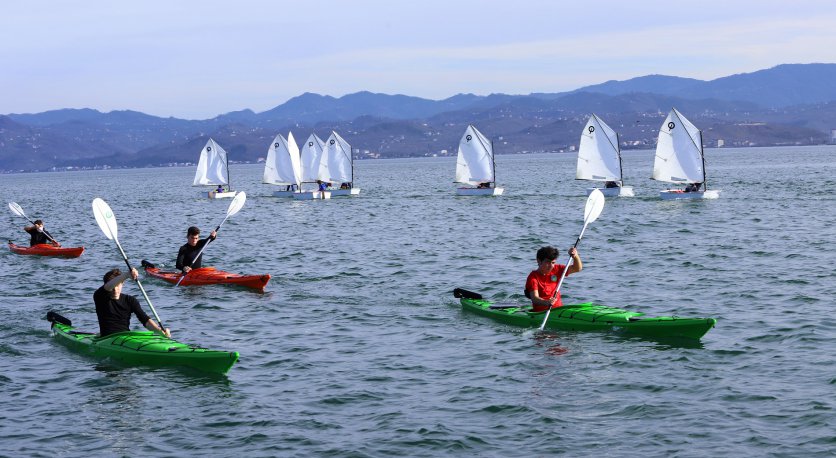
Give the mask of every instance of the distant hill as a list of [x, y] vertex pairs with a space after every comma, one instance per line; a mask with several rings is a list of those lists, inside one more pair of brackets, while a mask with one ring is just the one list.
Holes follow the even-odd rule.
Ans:
[[360, 92], [337, 98], [307, 92], [260, 114], [246, 109], [203, 120], [161, 118], [130, 110], [105, 113], [90, 109], [61, 109], [41, 113], [0, 115], [0, 171], [45, 170], [64, 167], [143, 166], [195, 162], [202, 147], [210, 136], [224, 146], [232, 161], [253, 161], [266, 156], [267, 145], [277, 133], [293, 131], [299, 143], [314, 131], [323, 138], [336, 129], [357, 149], [358, 157], [396, 157], [453, 154], [466, 124], [474, 123], [493, 140], [498, 153], [565, 151], [578, 144], [579, 132], [590, 113], [595, 112], [619, 132], [626, 148], [653, 148], [661, 121], [674, 105], [703, 130], [705, 143], [711, 146], [722, 138], [727, 146], [817, 144], [828, 142], [830, 129], [836, 128], [836, 64], [794, 64], [706, 81], [662, 75], [648, 75], [624, 81], [609, 81], [564, 93], [516, 95], [496, 94], [485, 96], [462, 94], [438, 101], [408, 96]]
[[660, 75], [643, 76], [624, 81], [611, 81], [578, 89], [574, 92], [595, 92], [610, 95], [618, 95], [636, 92], [643, 92], [692, 99], [713, 99], [731, 101], [745, 101], [754, 103], [766, 108], [819, 103], [836, 100], [836, 64], [815, 63], [817, 64], [786, 64], [759, 71], [728, 76], [708, 81]]

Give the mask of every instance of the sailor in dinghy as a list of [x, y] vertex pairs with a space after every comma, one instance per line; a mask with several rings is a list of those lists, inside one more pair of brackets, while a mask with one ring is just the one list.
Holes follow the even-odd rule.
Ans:
[[493, 145], [487, 138], [472, 125], [469, 125], [459, 143], [456, 168], [455, 182], [476, 187], [457, 187], [457, 195], [468, 196], [501, 196], [505, 189], [496, 187], [495, 176], [495, 165]]
[[329, 178], [326, 182], [333, 183], [341, 183], [340, 188], [336, 189], [330, 191], [332, 197], [341, 196], [350, 196], [359, 195], [361, 189], [354, 186], [354, 177], [353, 154], [351, 146], [337, 132], [333, 131], [326, 141], [323, 150], [323, 161], [327, 161]]
[[[322, 200], [331, 198], [331, 192], [319, 189], [318, 183], [327, 181], [329, 179], [328, 174], [328, 165], [324, 156], [324, 143], [316, 134], [312, 133], [304, 145], [300, 152], [301, 172], [301, 176], [300, 192], [294, 193], [293, 198], [299, 200]], [[307, 190], [301, 189], [306, 184], [317, 184], [317, 188], [312, 190]]]
[[229, 185], [229, 172], [227, 152], [211, 138], [210, 138], [202, 150], [200, 156], [193, 184], [193, 186], [221, 186], [222, 192], [216, 189], [209, 191], [200, 191], [199, 197], [207, 197], [211, 199], [226, 198], [232, 198], [236, 194]]
[[576, 179], [580, 180], [599, 181], [605, 182], [603, 187], [597, 187], [587, 188], [587, 195], [591, 194], [595, 189], [599, 189], [605, 197], [612, 197], [619, 196], [630, 197], [634, 196], [633, 187], [623, 185], [623, 175], [618, 134], [611, 129], [607, 124], [596, 115], [592, 114], [584, 128], [581, 137], [579, 146]]
[[277, 185], [284, 187], [271, 193], [275, 197], [292, 197], [296, 193], [301, 192], [302, 173], [301, 166], [300, 152], [292, 133], [290, 131], [286, 140], [280, 133], [275, 137], [268, 151], [263, 176], [262, 183]]
[[688, 120], [677, 110], [673, 108], [666, 118], [660, 129], [657, 145], [652, 179], [671, 183], [686, 184], [686, 190], [676, 189], [671, 189], [660, 191], [660, 197], [665, 200], [686, 199], [718, 199], [720, 190], [708, 189], [706, 179], [705, 162], [702, 141], [702, 132]]

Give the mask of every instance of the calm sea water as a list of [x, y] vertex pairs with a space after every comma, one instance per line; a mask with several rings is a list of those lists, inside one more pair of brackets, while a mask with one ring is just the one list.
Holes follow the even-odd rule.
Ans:
[[[609, 199], [600, 218], [590, 226], [580, 247], [585, 269], [564, 284], [566, 302], [590, 300], [656, 315], [715, 316], [719, 324], [697, 344], [652, 341], [603, 333], [532, 333], [463, 313], [450, 291], [460, 286], [497, 299], [517, 301], [538, 247], [552, 243], [565, 252], [581, 231], [586, 183], [575, 181], [573, 155], [500, 156], [496, 174], [507, 195], [497, 198], [454, 197], [453, 159], [366, 161], [355, 164], [360, 197], [300, 203], [271, 197], [258, 165], [232, 166], [233, 186], [248, 193], [246, 207], [225, 224], [203, 263], [230, 271], [274, 275], [265, 294], [217, 286], [176, 288], [149, 278], [142, 281], [157, 309], [179, 340], [212, 348], [240, 351], [241, 359], [225, 378], [178, 370], [123, 367], [72, 353], [52, 340], [45, 312], [58, 310], [81, 328], [97, 329], [91, 297], [105, 271], [123, 265], [115, 245], [100, 232], [89, 206], [93, 197], [104, 197], [117, 215], [120, 242], [137, 266], [142, 258], [170, 266], [190, 224], [209, 230], [222, 220], [229, 202], [196, 199], [191, 168], [0, 175], [3, 202], [16, 201], [67, 246], [83, 244], [89, 250], [76, 260], [40, 259], [0, 252], [0, 455], [11, 456], [545, 456], [563, 452], [571, 456], [830, 456], [836, 453], [836, 341], [834, 248], [836, 147], [708, 150], [709, 186], [722, 189], [720, 200], [696, 202], [662, 202], [655, 196], [665, 185], [650, 180], [652, 151], [625, 152], [625, 180], [636, 188], [636, 198]], [[26, 244], [25, 221], [5, 212], [5, 237]], [[126, 285], [126, 293], [140, 295], [135, 285]]]

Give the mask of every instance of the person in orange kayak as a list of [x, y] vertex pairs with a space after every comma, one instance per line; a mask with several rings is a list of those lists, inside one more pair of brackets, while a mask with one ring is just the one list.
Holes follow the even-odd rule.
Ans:
[[45, 244], [54, 242], [54, 245], [61, 246], [44, 228], [44, 224], [42, 220], [38, 219], [33, 222], [33, 225], [24, 227], [23, 230], [30, 234], [30, 247], [39, 244]]
[[114, 333], [130, 330], [130, 320], [132, 313], [149, 330], [162, 334], [170, 338], [171, 334], [168, 328], [164, 330], [143, 311], [137, 299], [133, 296], [121, 293], [124, 281], [130, 278], [135, 280], [139, 277], [137, 270], [132, 268], [130, 272], [122, 273], [120, 269], [112, 269], [105, 274], [103, 278], [104, 284], [94, 292], [93, 298], [100, 328], [100, 336], [104, 337]]
[[[558, 283], [566, 266], [555, 262], [560, 252], [552, 246], [545, 246], [538, 250], [536, 256], [538, 267], [528, 275], [525, 286], [525, 295], [531, 300], [534, 313], [562, 306], [560, 291], [556, 291]], [[568, 250], [573, 261], [566, 274], [567, 276], [581, 271], [583, 267], [577, 249], [573, 247]]]
[[212, 231], [209, 237], [200, 240], [200, 229], [195, 226], [190, 226], [187, 231], [187, 243], [181, 246], [178, 252], [176, 264], [176, 268], [186, 273], [190, 271], [201, 267], [202, 259], [202, 253], [196, 260], [195, 258], [204, 246], [210, 241], [215, 240], [217, 235], [216, 231]]

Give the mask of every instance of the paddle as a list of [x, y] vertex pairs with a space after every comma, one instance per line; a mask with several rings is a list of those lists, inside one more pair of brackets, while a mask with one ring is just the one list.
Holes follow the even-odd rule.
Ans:
[[[581, 240], [588, 225], [597, 219], [603, 209], [605, 198], [600, 190], [594, 189], [587, 199], [584, 212], [584, 222], [582, 230], [573, 247], [577, 248]], [[563, 281], [569, 268], [572, 264], [573, 260], [569, 255], [569, 259], [562, 273], [554, 294], [556, 298]], [[539, 329], [541, 331], [543, 330], [550, 314], [551, 308], [550, 306], [546, 313], [543, 321]]]
[[[96, 220], [100, 228], [107, 238], [114, 241], [119, 250], [122, 257], [126, 264], [129, 271], [131, 271], [132, 267], [117, 238], [118, 228], [115, 216], [106, 202], [100, 198], [95, 198], [92, 203], [93, 212]], [[151, 309], [162, 331], [166, 329], [138, 278], [136, 282], [145, 300]]]
[[[246, 193], [242, 191], [236, 194], [229, 206], [225, 217], [221, 223], [216, 227], [215, 232], [217, 233], [228, 218], [239, 212], [246, 200]], [[213, 239], [209, 239], [201, 248], [196, 257], [194, 257], [192, 262], [199, 259], [206, 247]], [[175, 285], [178, 286], [188, 274], [188, 272], [184, 272], [183, 274]]]
[[[17, 203], [13, 202], [9, 202], [8, 205], [10, 209], [15, 215], [20, 216], [26, 219], [34, 226], [35, 224], [24, 212], [22, 208]], [[59, 243], [45, 230], [43, 230], [44, 235], [51, 241], [56, 244]]]

